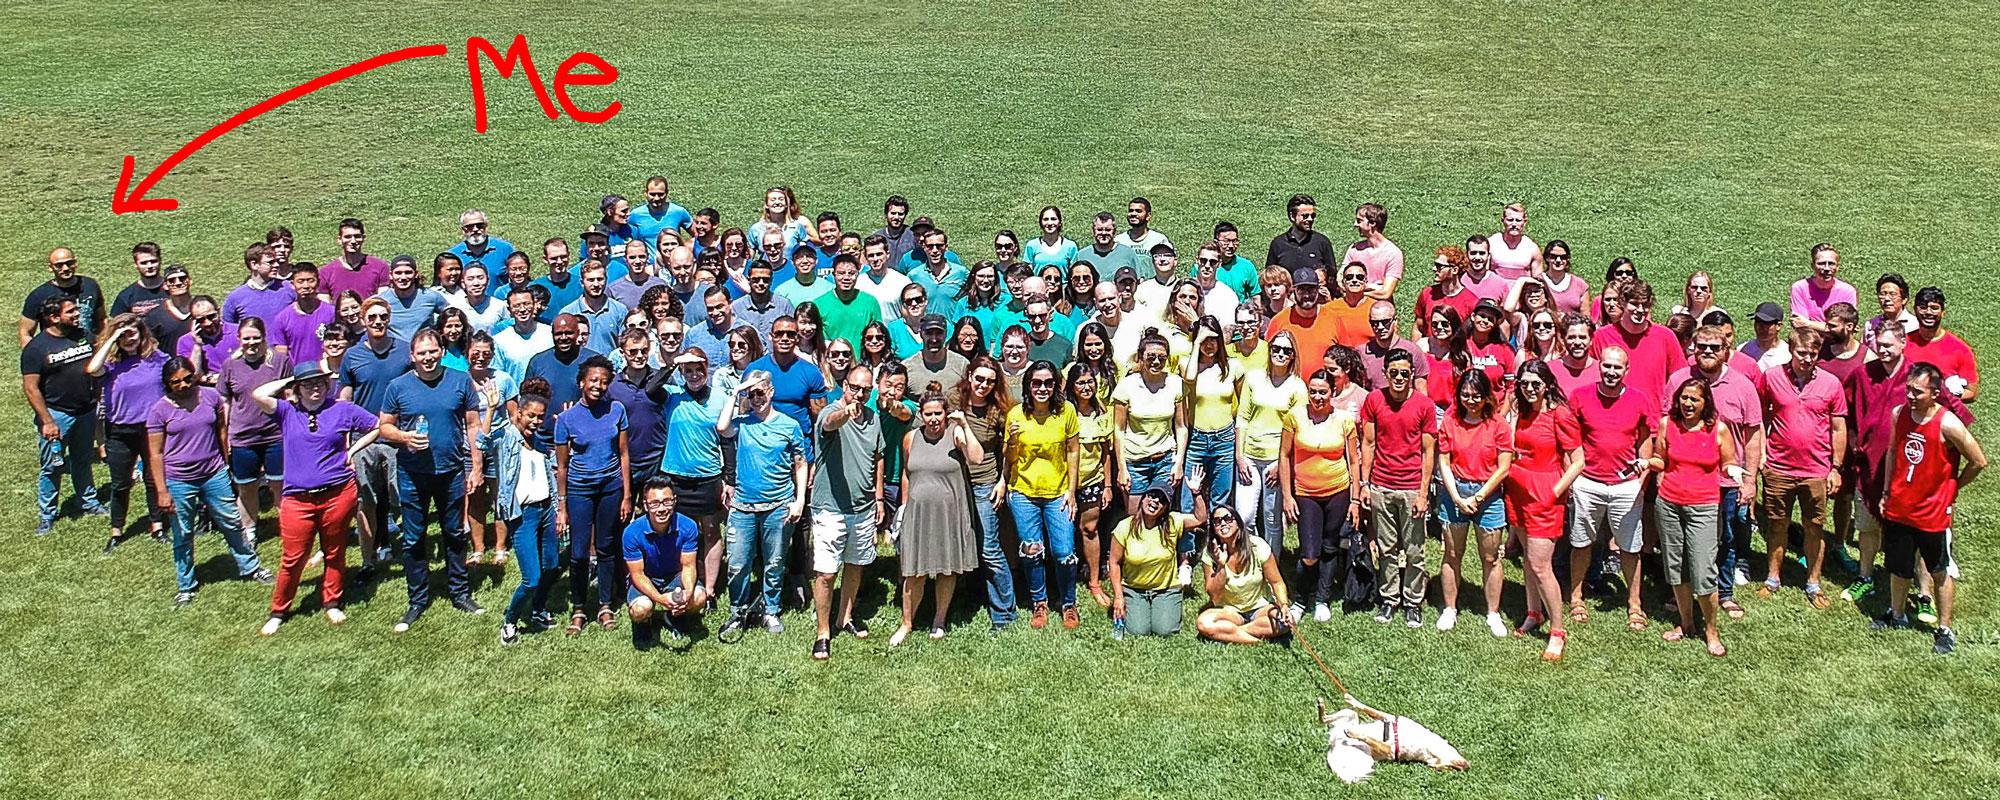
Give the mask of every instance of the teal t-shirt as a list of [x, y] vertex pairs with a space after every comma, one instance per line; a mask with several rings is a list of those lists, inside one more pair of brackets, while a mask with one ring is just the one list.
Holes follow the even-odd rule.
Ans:
[[880, 321], [880, 303], [874, 296], [856, 289], [851, 300], [841, 301], [838, 290], [826, 292], [813, 302], [822, 315], [822, 336], [828, 342], [844, 338], [858, 350], [860, 346], [863, 329], [871, 322]]
[[827, 430], [822, 426], [831, 411], [823, 411], [814, 426], [819, 450], [819, 461], [814, 474], [811, 504], [814, 509], [850, 514], [870, 510], [876, 494], [876, 465], [883, 455], [884, 439], [880, 413], [870, 404], [864, 404], [860, 413], [837, 429]]

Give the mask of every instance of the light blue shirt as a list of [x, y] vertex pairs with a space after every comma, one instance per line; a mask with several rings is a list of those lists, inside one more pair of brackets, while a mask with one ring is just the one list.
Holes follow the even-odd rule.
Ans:
[[737, 464], [737, 484], [734, 500], [737, 506], [770, 505], [786, 502], [797, 494], [793, 470], [796, 460], [808, 456], [807, 440], [798, 422], [783, 413], [771, 413], [767, 420], [740, 413], [735, 420]]
[[669, 200], [667, 205], [659, 215], [652, 214], [650, 205], [642, 203], [632, 207], [627, 223], [634, 231], [634, 237], [644, 242], [650, 250], [656, 250], [658, 237], [661, 232], [668, 229], [681, 230], [692, 228], [692, 215], [682, 206]]
[[618, 353], [617, 340], [623, 330], [625, 318], [630, 311], [625, 305], [607, 294], [603, 298], [603, 306], [595, 312], [590, 310], [586, 298], [580, 296], [562, 309], [561, 313], [571, 314], [587, 320], [589, 325], [589, 338], [584, 346], [599, 353]]

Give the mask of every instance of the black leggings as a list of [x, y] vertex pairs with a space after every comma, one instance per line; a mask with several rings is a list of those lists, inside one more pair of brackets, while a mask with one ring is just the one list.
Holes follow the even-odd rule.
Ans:
[[[143, 461], [150, 470], [146, 425], [132, 425], [107, 424], [104, 429], [104, 452], [109, 475], [110, 500], [109, 509], [111, 527], [123, 535], [130, 512], [130, 503], [135, 465]], [[154, 516], [159, 505], [156, 489], [150, 479], [141, 477], [147, 500], [147, 504], [142, 515], [148, 522], [160, 521]]]
[[[1294, 496], [1299, 511], [1300, 567], [1297, 573], [1301, 591], [1294, 594], [1297, 599], [1317, 604], [1332, 602], [1333, 585], [1338, 581], [1342, 583], [1342, 597], [1346, 602], [1365, 603], [1372, 597], [1374, 584], [1372, 565], [1360, 531], [1347, 523], [1352, 495], [1345, 492], [1331, 497]], [[1313, 558], [1317, 563], [1309, 569], [1303, 562]], [[1307, 580], [1312, 581], [1309, 593], [1305, 590]]]

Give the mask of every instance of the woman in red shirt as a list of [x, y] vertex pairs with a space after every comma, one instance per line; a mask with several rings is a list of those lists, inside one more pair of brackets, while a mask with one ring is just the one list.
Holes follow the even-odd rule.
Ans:
[[1455, 625], [1461, 565], [1469, 529], [1476, 526], [1489, 631], [1496, 637], [1506, 637], [1509, 632], [1499, 611], [1503, 578], [1500, 563], [1500, 549], [1506, 524], [1506, 507], [1500, 490], [1514, 457], [1513, 428], [1497, 415], [1498, 407], [1492, 384], [1483, 370], [1470, 370], [1458, 379], [1454, 410], [1441, 424], [1437, 448], [1439, 471], [1446, 489], [1439, 505], [1439, 519], [1445, 526], [1443, 565], [1440, 571], [1444, 609], [1436, 624], [1439, 630], [1449, 630]]
[[1666, 642], [1680, 641], [1694, 625], [1694, 602], [1698, 598], [1706, 626], [1708, 653], [1719, 658], [1726, 655], [1718, 630], [1717, 572], [1718, 522], [1721, 474], [1736, 469], [1735, 441], [1727, 425], [1718, 423], [1712, 392], [1707, 380], [1690, 376], [1674, 392], [1670, 409], [1657, 427], [1649, 467], [1660, 475], [1655, 512], [1664, 569], [1678, 605], [1681, 623], [1661, 636]]
[[1450, 406], [1459, 375], [1464, 369], [1461, 364], [1466, 363], [1454, 359], [1453, 343], [1459, 339], [1465, 323], [1457, 310], [1448, 306], [1435, 306], [1429, 311], [1427, 325], [1428, 335], [1418, 340], [1417, 345], [1422, 357], [1427, 360], [1429, 379], [1426, 384], [1426, 395], [1442, 409]]
[[1560, 585], [1553, 572], [1554, 556], [1565, 535], [1564, 518], [1570, 487], [1583, 468], [1580, 428], [1549, 367], [1542, 360], [1530, 359], [1518, 368], [1515, 381], [1513, 422], [1515, 460], [1506, 475], [1507, 509], [1510, 524], [1525, 544], [1524, 582], [1529, 613], [1515, 635], [1525, 636], [1539, 630], [1545, 621], [1552, 623], [1549, 641], [1542, 658], [1552, 661], [1560, 660], [1566, 644]]

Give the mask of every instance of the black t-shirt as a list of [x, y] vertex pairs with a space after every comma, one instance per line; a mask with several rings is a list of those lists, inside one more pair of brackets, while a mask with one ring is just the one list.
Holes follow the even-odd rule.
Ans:
[[192, 323], [191, 316], [186, 318], [173, 316], [167, 303], [163, 300], [144, 316], [144, 321], [164, 353], [173, 354], [180, 339], [190, 332]]
[[97, 403], [96, 379], [89, 375], [86, 368], [93, 352], [88, 343], [43, 332], [32, 339], [21, 353], [21, 375], [40, 375], [40, 388], [48, 407], [71, 414], [82, 414], [91, 411]]
[[94, 326], [97, 312], [104, 308], [104, 301], [98, 284], [91, 277], [78, 275], [73, 285], [67, 288], [58, 286], [51, 281], [43, 283], [28, 294], [23, 305], [22, 318], [39, 321], [42, 304], [52, 297], [66, 297], [74, 300], [77, 304], [81, 324], [86, 334], [95, 334]]
[[1313, 230], [1302, 242], [1291, 239], [1292, 230], [1288, 229], [1285, 233], [1273, 238], [1267, 257], [1266, 266], [1275, 265], [1283, 267], [1289, 272], [1304, 268], [1311, 268], [1322, 272], [1342, 266], [1334, 263], [1337, 255], [1330, 240], [1322, 233]]
[[129, 312], [143, 314], [149, 312], [167, 296], [164, 286], [152, 289], [148, 289], [136, 282], [121, 291], [114, 300], [109, 313], [114, 316]]

